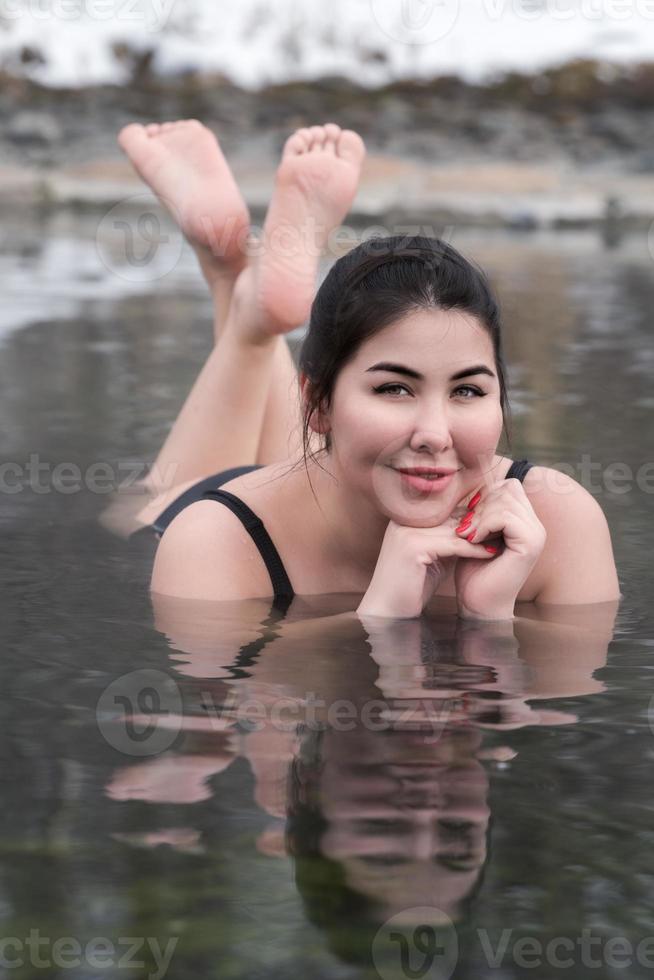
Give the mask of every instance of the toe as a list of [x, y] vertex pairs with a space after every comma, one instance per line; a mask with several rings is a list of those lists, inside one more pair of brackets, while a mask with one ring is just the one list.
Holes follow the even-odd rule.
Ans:
[[298, 131], [286, 140], [284, 147], [283, 155], [299, 155], [306, 152], [308, 144], [306, 137], [302, 135], [302, 131]]
[[335, 155], [337, 146], [341, 133], [341, 128], [337, 125], [333, 123], [327, 123], [324, 128], [326, 133], [325, 150]]
[[365, 155], [365, 145], [362, 139], [356, 132], [349, 130], [343, 130], [338, 141], [337, 154], [341, 158], [357, 164], [361, 164]]
[[149, 136], [154, 136], [158, 135], [161, 129], [161, 125], [156, 123], [146, 126], [146, 131]]
[[177, 127], [179, 123], [171, 122], [167, 122], [161, 125], [161, 133], [165, 133], [169, 132]]
[[305, 127], [298, 129], [294, 135], [302, 138], [303, 143], [305, 152], [309, 150], [312, 142], [312, 138], [311, 129]]
[[144, 126], [140, 124], [132, 123], [122, 128], [117, 137], [119, 145], [124, 149], [134, 145], [147, 139], [147, 132]]
[[314, 126], [310, 128], [311, 138], [310, 150], [319, 150], [323, 148], [326, 137], [325, 129], [321, 126]]

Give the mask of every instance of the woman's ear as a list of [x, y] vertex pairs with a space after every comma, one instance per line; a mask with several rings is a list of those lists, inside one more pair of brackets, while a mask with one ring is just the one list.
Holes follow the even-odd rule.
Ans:
[[[321, 434], [325, 434], [329, 432], [331, 427], [329, 421], [327, 413], [320, 407], [315, 407], [311, 412], [308, 421], [309, 428], [314, 432]], [[303, 412], [304, 416], [310, 398], [312, 394], [312, 386], [310, 381], [305, 373], [301, 372], [299, 376], [299, 381]]]

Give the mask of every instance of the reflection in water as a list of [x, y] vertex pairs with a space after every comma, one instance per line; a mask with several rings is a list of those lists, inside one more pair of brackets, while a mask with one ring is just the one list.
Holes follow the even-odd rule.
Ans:
[[[116, 770], [106, 790], [110, 799], [192, 804], [220, 792], [220, 777], [241, 757], [248, 760], [254, 779], [254, 798], [271, 820], [256, 841], [260, 854], [293, 857], [296, 881], [309, 920], [323, 931], [333, 951], [348, 961], [369, 957], [371, 938], [386, 919], [422, 905], [456, 922], [463, 919], [480, 885], [489, 854], [489, 784], [494, 766], [506, 766], [517, 754], [502, 738], [526, 726], [574, 724], [576, 714], [540, 706], [540, 699], [600, 692], [603, 685], [591, 675], [604, 664], [618, 603], [560, 609], [507, 623], [473, 624], [447, 616], [398, 621], [362, 620], [350, 613], [277, 623], [277, 632], [253, 659], [249, 670], [232, 674], [235, 641], [251, 644], [254, 625], [217, 615], [215, 606], [155, 596], [156, 612], [174, 647], [186, 711], [174, 721], [185, 732], [180, 750]], [[124, 840], [144, 846], [165, 842], [182, 850], [202, 847], [192, 825]]]
[[470, 899], [480, 879], [487, 856], [487, 832], [490, 813], [487, 801], [488, 777], [477, 756], [482, 735], [473, 729], [453, 725], [444, 727], [436, 745], [395, 727], [376, 734], [364, 731], [314, 734], [302, 742], [299, 758], [293, 763], [288, 806], [287, 845], [296, 862], [296, 881], [311, 920], [325, 928], [333, 948], [338, 949], [339, 935], [346, 937], [356, 908], [358, 923], [376, 931], [386, 919], [415, 907], [434, 907], [455, 921], [461, 915], [463, 899]]
[[[402, 886], [398, 868], [379, 875], [387, 889], [370, 899], [355, 852], [363, 836], [408, 855], [437, 845], [437, 821], [406, 831], [355, 827], [355, 845], [342, 830], [344, 797], [353, 789], [350, 768], [362, 756], [366, 773], [398, 782], [397, 761], [381, 747], [401, 743], [403, 761], [425, 750], [437, 757], [450, 739], [467, 770], [483, 773], [489, 787], [475, 783], [476, 804], [493, 810], [485, 831], [485, 864], [447, 874], [470, 887], [466, 897], [450, 896], [458, 908], [457, 928], [505, 929], [526, 923], [543, 937], [572, 936], [599, 921], [637, 943], [652, 932], [654, 866], [651, 855], [652, 660], [651, 461], [648, 480], [613, 491], [595, 470], [593, 490], [609, 519], [624, 595], [608, 666], [602, 670], [613, 629], [613, 610], [520, 610], [511, 635], [471, 631], [444, 618], [431, 620], [431, 635], [390, 634], [390, 641], [341, 615], [353, 607], [352, 596], [297, 599], [285, 622], [266, 628], [267, 604], [206, 610], [157, 607], [153, 632], [147, 586], [153, 553], [136, 553], [96, 524], [110, 497], [85, 487], [74, 493], [55, 492], [46, 473], [44, 487], [2, 494], [3, 647], [0, 713], [2, 718], [4, 835], [0, 879], [6, 935], [19, 936], [33, 925], [49, 936], [101, 937], [113, 921], [117, 936], [181, 936], [168, 976], [286, 977], [306, 973], [324, 980], [352, 975], [323, 950], [326, 942], [353, 956], [330, 903], [341, 886], [350, 904], [352, 933], [368, 908], [371, 928]], [[151, 461], [208, 351], [212, 336], [210, 304], [192, 254], [147, 289], [113, 277], [98, 261], [94, 238], [102, 215], [50, 212], [31, 221], [23, 208], [16, 224], [3, 215], [0, 398], [4, 459], [24, 467], [33, 452], [46, 463], [109, 464], [120, 481], [129, 473], [118, 464]], [[593, 235], [514, 235], [454, 228], [452, 243], [487, 267], [501, 295], [514, 415], [514, 453], [546, 465], [570, 464], [577, 479], [585, 452], [597, 463], [625, 462], [634, 473], [651, 459], [653, 264], [645, 233], [630, 236], [609, 253]], [[119, 754], [99, 732], [95, 708], [110, 681], [146, 665], [175, 674], [184, 698], [183, 730], [167, 754], [139, 760]], [[314, 836], [293, 832], [294, 800], [300, 798], [294, 772], [319, 789]], [[341, 699], [355, 701], [357, 723], [351, 731], [338, 724], [327, 710]], [[364, 727], [362, 704], [384, 701], [386, 729]], [[483, 961], [456, 971], [456, 978], [500, 976]], [[432, 810], [443, 804], [444, 782], [425, 795]], [[239, 674], [236, 650], [261, 647]], [[282, 699], [281, 724], [257, 726]], [[575, 980], [602, 973], [576, 966]], [[306, 910], [324, 925], [312, 929]], [[505, 961], [501, 976], [516, 977]]]

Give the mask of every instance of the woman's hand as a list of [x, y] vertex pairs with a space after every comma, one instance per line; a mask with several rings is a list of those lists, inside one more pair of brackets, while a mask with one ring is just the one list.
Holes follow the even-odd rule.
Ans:
[[465, 618], [496, 620], [512, 618], [515, 602], [519, 592], [543, 551], [547, 535], [544, 527], [537, 517], [520, 481], [512, 478], [478, 494], [471, 501], [475, 506], [468, 511], [472, 516], [464, 519], [465, 526], [459, 525], [455, 533], [463, 539], [496, 548], [497, 552], [490, 562], [472, 558], [457, 562], [455, 570], [455, 583], [459, 614]]
[[482, 545], [470, 543], [456, 533], [457, 520], [451, 516], [440, 526], [423, 528], [406, 526], [390, 521], [386, 530], [372, 580], [357, 611], [359, 615], [399, 618], [419, 617], [425, 606], [457, 559], [466, 558], [481, 566], [492, 558]]

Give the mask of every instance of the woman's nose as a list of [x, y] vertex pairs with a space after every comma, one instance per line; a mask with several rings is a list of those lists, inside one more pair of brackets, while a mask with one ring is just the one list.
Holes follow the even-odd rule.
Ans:
[[439, 393], [431, 396], [424, 396], [414, 401], [414, 410], [412, 414], [412, 424], [415, 431], [413, 436], [417, 438], [423, 436], [437, 445], [447, 444], [451, 440], [450, 431], [453, 421], [450, 409], [451, 403]]
[[452, 446], [452, 439], [449, 422], [446, 416], [437, 417], [433, 415], [428, 419], [422, 419], [414, 427], [410, 442], [411, 449], [416, 452], [425, 451], [436, 453], [441, 453]]
[[412, 834], [409, 846], [409, 850], [414, 860], [425, 862], [431, 860], [434, 855], [436, 841], [432, 830], [428, 827], [420, 827], [415, 829]]

